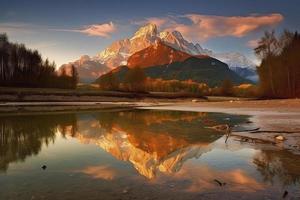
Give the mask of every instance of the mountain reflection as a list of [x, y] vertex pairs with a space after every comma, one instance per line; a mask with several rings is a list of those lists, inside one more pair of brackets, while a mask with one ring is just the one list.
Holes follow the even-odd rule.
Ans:
[[[63, 114], [0, 116], [0, 171], [7, 171], [10, 163], [24, 161], [27, 157], [38, 154], [44, 145], [51, 143], [55, 144], [56, 136], [60, 134], [67, 139], [71, 137], [76, 139], [85, 144], [91, 143], [96, 145], [118, 159], [130, 163], [144, 177], [151, 179], [160, 174], [170, 175], [175, 178], [189, 174], [193, 180], [191, 186], [188, 190], [192, 191], [202, 184], [203, 179], [195, 179], [196, 167], [182, 166], [186, 161], [193, 158], [197, 158], [215, 148], [212, 144], [223, 135], [218, 132], [204, 127], [220, 124], [228, 123], [232, 125], [242, 123], [248, 118], [241, 116], [213, 113], [206, 113], [171, 111], [128, 110], [130, 111], [73, 113]], [[298, 157], [287, 152], [270, 150], [260, 150], [254, 156], [252, 161], [260, 175], [264, 178], [264, 182], [271, 182], [279, 178], [281, 185], [286, 185], [298, 183], [300, 178]], [[108, 165], [102, 166], [89, 166], [83, 169], [82, 173], [107, 180], [112, 180], [117, 176], [117, 172]], [[254, 190], [263, 187], [253, 179], [237, 168], [218, 173], [225, 181], [228, 174], [236, 183], [250, 183], [255, 186]], [[211, 174], [213, 180], [214, 169], [202, 168], [206, 175]], [[209, 182], [207, 188], [212, 187]]]
[[[139, 111], [131, 111], [108, 113], [100, 113], [96, 115], [94, 120], [83, 120], [80, 124], [76, 137], [85, 143], [90, 142], [94, 143], [118, 159], [132, 163], [136, 170], [142, 175], [148, 178], [154, 178], [158, 172], [171, 173], [178, 171], [186, 160], [197, 157], [210, 150], [209, 144], [223, 136], [213, 130], [204, 127], [213, 122], [213, 117], [209, 116], [205, 113], [200, 113], [156, 111], [137, 110]], [[100, 128], [100, 135], [93, 131], [95, 128]]]

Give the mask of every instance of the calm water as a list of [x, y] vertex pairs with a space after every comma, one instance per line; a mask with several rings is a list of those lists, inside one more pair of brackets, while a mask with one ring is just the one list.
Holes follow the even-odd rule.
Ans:
[[[0, 116], [0, 200], [14, 199], [135, 199], [281, 199], [285, 190], [289, 191], [286, 199], [300, 199], [300, 156], [294, 155], [286, 151], [278, 151], [275, 146], [249, 144], [241, 142], [237, 138], [231, 137], [225, 144], [225, 136], [214, 130], [206, 127], [227, 123], [235, 125], [235, 129], [242, 129], [249, 125], [247, 116], [242, 116], [214, 113], [203, 113], [171, 111], [130, 110], [126, 111], [113, 111], [54, 114], [14, 115]], [[214, 179], [226, 184], [220, 186]], [[48, 167], [44, 170], [40, 167], [44, 165]]]

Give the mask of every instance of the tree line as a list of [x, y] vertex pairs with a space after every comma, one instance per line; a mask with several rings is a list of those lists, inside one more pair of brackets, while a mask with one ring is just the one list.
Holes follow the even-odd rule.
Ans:
[[26, 48], [24, 44], [13, 43], [9, 42], [8, 38], [6, 34], [0, 34], [0, 86], [27, 87], [35, 87], [58, 88], [76, 88], [78, 77], [76, 69], [73, 65], [72, 70], [71, 76], [65, 73], [58, 74], [56, 70], [56, 66], [54, 62], [51, 62], [47, 59], [43, 60], [41, 55], [37, 50], [33, 50]]
[[261, 39], [259, 40], [258, 45], [255, 49], [255, 53], [261, 58], [261, 64], [257, 67], [257, 71], [259, 76], [259, 85], [262, 95], [266, 97], [275, 98], [287, 98], [300, 97], [300, 34], [296, 32], [284, 31], [280, 36], [276, 36], [274, 31], [267, 31]]
[[177, 92], [192, 93], [202, 95], [227, 96], [231, 96], [252, 97], [257, 96], [257, 87], [251, 84], [244, 84], [239, 86], [235, 86], [230, 80], [225, 80], [217, 87], [211, 88], [205, 83], [199, 83], [192, 80], [187, 80], [183, 81], [177, 80], [173, 80], [155, 79], [147, 77], [143, 69], [138, 67], [129, 69], [124, 75], [124, 79], [120, 80], [123, 77], [117, 77], [112, 71], [100, 77], [97, 82], [102, 90], [118, 91], [133, 92]]

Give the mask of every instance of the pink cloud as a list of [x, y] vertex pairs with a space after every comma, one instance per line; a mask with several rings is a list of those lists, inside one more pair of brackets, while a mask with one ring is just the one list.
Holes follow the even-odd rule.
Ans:
[[[264, 27], [274, 26], [281, 22], [284, 18], [281, 14], [275, 13], [274, 14], [262, 15], [236, 16], [221, 16], [209, 15], [189, 14], [181, 16], [166, 17], [160, 18], [151, 18], [145, 19], [149, 22], [152, 22], [157, 24], [161, 29], [170, 30], [175, 30], [179, 31], [186, 37], [192, 40], [206, 41], [211, 38], [218, 37], [230, 36], [237, 37], [242, 37], [254, 31]], [[185, 23], [187, 19], [190, 23]], [[185, 20], [185, 22], [182, 21]]]
[[99, 24], [95, 24], [87, 26], [85, 29], [80, 30], [78, 31], [87, 34], [91, 36], [109, 37], [111, 37], [109, 36], [117, 30], [117, 29], [113, 22], [108, 22], [110, 23]]
[[258, 46], [259, 39], [255, 39], [251, 40], [247, 42], [247, 46], [251, 48], [254, 48]]

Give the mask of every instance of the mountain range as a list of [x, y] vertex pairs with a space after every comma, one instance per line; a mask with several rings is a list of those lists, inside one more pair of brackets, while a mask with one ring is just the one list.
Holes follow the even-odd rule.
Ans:
[[[62, 65], [60, 69], [68, 68], [72, 63], [78, 70], [80, 81], [89, 82], [94, 80], [103, 74], [122, 65], [127, 65], [130, 67], [130, 63], [134, 58], [133, 54], [145, 49], [150, 46], [155, 45], [156, 42], [162, 43], [174, 49], [174, 51], [178, 50], [183, 57], [181, 58], [187, 58], [191, 56], [210, 56], [228, 64], [229, 68], [242, 77], [251, 80], [255, 80], [256, 78], [255, 65], [243, 55], [238, 53], [216, 53], [211, 50], [202, 48], [200, 44], [187, 41], [179, 31], [165, 31], [159, 32], [156, 25], [151, 23], [139, 28], [132, 38], [115, 41], [108, 47], [95, 56], [94, 57], [84, 56], [74, 62], [70, 62], [69, 64]], [[164, 56], [160, 55], [162, 61], [170, 58], [164, 58]], [[161, 62], [154, 65], [170, 64]], [[175, 62], [174, 58], [169, 61]], [[146, 63], [139, 63], [145, 66]], [[172, 55], [164, 55], [168, 57]]]
[[[216, 59], [206, 55], [198, 55], [192, 56], [184, 52], [175, 49], [158, 40], [154, 44], [142, 50], [135, 53], [127, 59], [127, 65], [118, 67], [111, 71], [120, 82], [124, 82], [127, 72], [132, 68], [138, 67], [142, 68], [146, 76], [154, 79], [175, 80], [185, 81], [190, 80], [201, 83], [205, 83], [212, 87], [217, 86], [222, 84], [223, 80], [227, 79], [231, 80], [235, 84], [240, 84], [250, 82], [229, 69], [228, 65]], [[98, 82], [107, 75], [103, 75], [95, 81]]]

